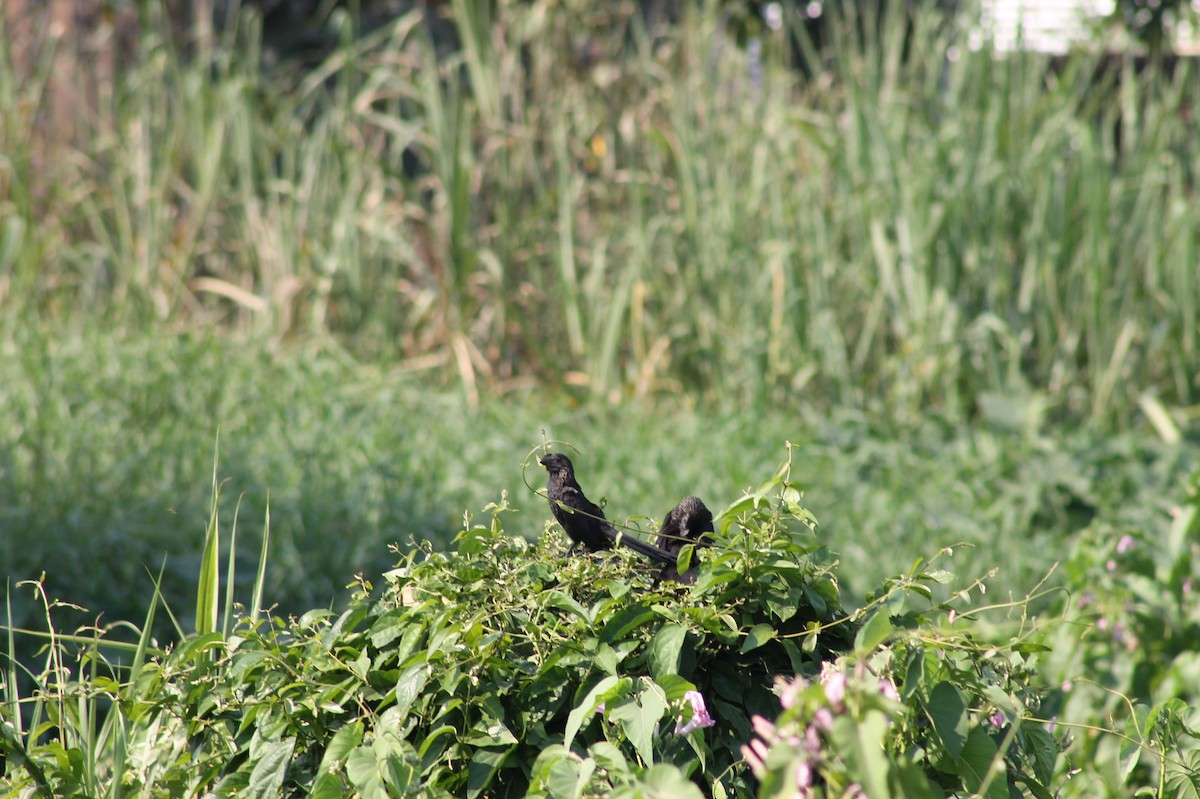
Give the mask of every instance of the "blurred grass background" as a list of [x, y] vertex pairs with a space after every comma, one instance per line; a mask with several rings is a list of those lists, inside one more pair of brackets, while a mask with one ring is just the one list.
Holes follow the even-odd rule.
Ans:
[[611, 498], [610, 514], [660, 516], [681, 494], [698, 492], [720, 507], [783, 460], [788, 439], [825, 535], [851, 566], [856, 591], [944, 543], [975, 542], [964, 572], [1001, 567], [1001, 587], [1022, 591], [1052, 564], [1063, 540], [1094, 518], [1161, 518], [1196, 459], [1200, 206], [1195, 201], [1197, 80], [1192, 62], [1119, 58], [1091, 49], [1055, 59], [1031, 52], [997, 56], [980, 40], [975, 7], [889, 3], [876, 15], [828, 2], [819, 38], [789, 3], [778, 32], [724, 4], [450, 1], [371, 18], [356, 5], [325, 7], [313, 48], [272, 49], [260, 8], [230, 3], [181, 24], [166, 3], [104, 3], [82, 39], [44, 17], [4, 14], [0, 61], [0, 556], [13, 580], [45, 572], [60, 595], [118, 619], [141, 616], [152, 571], [168, 552], [168, 596], [189, 607], [208, 512], [208, 477], [219, 429], [226, 523], [241, 495], [240, 527], [259, 530], [269, 493], [274, 537], [267, 595], [289, 610], [330, 603], [357, 570], [376, 571], [389, 563], [386, 541], [449, 540], [459, 514], [510, 490], [538, 535], [542, 505], [521, 485], [521, 457], [546, 434], [575, 443], [589, 492]]

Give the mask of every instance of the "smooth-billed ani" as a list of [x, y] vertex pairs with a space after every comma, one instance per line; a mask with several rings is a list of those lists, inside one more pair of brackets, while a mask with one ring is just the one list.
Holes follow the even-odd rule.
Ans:
[[[687, 496], [678, 505], [667, 514], [662, 523], [656, 543], [659, 548], [677, 557], [679, 553], [685, 545], [692, 544], [697, 547], [707, 546], [711, 543], [707, 534], [714, 532], [713, 514], [697, 496]], [[691, 583], [695, 581], [695, 567], [682, 574], [678, 572], [677, 561], [666, 566], [660, 577], [678, 582]]]
[[611, 548], [615, 542], [662, 564], [675, 564], [675, 555], [633, 537], [619, 533], [606, 520], [602, 509], [587, 499], [575, 477], [573, 465], [568, 457], [559, 453], [549, 453], [538, 462], [548, 470], [547, 494], [551, 510], [555, 518], [574, 545], [582, 546], [586, 552], [594, 552]]

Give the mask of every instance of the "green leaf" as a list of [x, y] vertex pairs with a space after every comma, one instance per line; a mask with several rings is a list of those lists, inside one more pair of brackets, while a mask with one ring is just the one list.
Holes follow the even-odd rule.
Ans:
[[677, 624], [669, 624], [663, 626], [655, 635], [650, 645], [649, 658], [650, 674], [656, 678], [677, 673], [679, 668], [680, 658], [687, 631], [685, 627]]
[[956, 575], [946, 570], [936, 569], [922, 575], [923, 578], [928, 579], [943, 585], [947, 585], [953, 583], [956, 579]]
[[646, 765], [654, 762], [652, 742], [656, 726], [670, 708], [660, 688], [649, 682], [639, 694], [628, 698], [615, 708], [610, 710], [609, 715], [614, 721], [619, 721], [626, 736]]
[[882, 746], [890, 722], [885, 714], [877, 710], [868, 710], [860, 721], [846, 715], [838, 716], [832, 730], [834, 749], [846, 758], [852, 780], [862, 785], [867, 796], [880, 799], [889, 799], [890, 795], [888, 784], [889, 763]]
[[359, 746], [350, 752], [346, 759], [346, 773], [353, 785], [365, 796], [375, 796], [382, 792], [382, 778], [377, 765], [377, 757], [375, 752], [370, 746]]
[[318, 773], [309, 792], [310, 799], [343, 799], [346, 791], [339, 777], [329, 772]]
[[623, 609], [617, 612], [604, 627], [599, 637], [601, 642], [610, 644], [625, 637], [631, 630], [656, 618], [657, 614], [647, 605], [635, 605]]
[[917, 647], [911, 651], [905, 673], [902, 696], [905, 701], [910, 700], [917, 690], [923, 686], [924, 676], [925, 652], [923, 648]]
[[418, 663], [410, 666], [402, 673], [394, 690], [397, 712], [402, 716], [406, 714], [412, 704], [424, 688], [429, 678], [430, 668], [428, 664]]
[[777, 636], [778, 632], [771, 624], [759, 623], [749, 630], [744, 640], [740, 652], [745, 653], [751, 651], [763, 645]]
[[586, 609], [573, 598], [563, 592], [558, 590], [548, 592], [546, 599], [547, 606], [557, 608], [571, 613], [583, 620], [590, 623], [592, 619]]
[[318, 769], [318, 773], [325, 773], [331, 771], [336, 763], [344, 760], [351, 750], [362, 742], [364, 728], [362, 721], [355, 721], [340, 728], [334, 735], [327, 746]]
[[1176, 799], [1200, 799], [1200, 753], [1194, 750], [1183, 754], [1183, 762], [1177, 762], [1173, 759], [1168, 762], [1165, 775], [1166, 795]]
[[890, 612], [888, 607], [883, 607], [876, 611], [859, 630], [856, 636], [855, 645], [856, 650], [864, 653], [872, 651], [890, 635], [893, 629], [890, 619]]
[[496, 773], [502, 766], [514, 747], [510, 746], [502, 748], [476, 748], [472, 756], [468, 768], [467, 793], [468, 799], [473, 799], [484, 793], [489, 787]]
[[290, 737], [279, 741], [264, 741], [259, 748], [260, 756], [251, 773], [248, 789], [250, 796], [263, 798], [280, 796], [288, 764], [290, 764], [295, 745], [295, 738]]
[[551, 796], [557, 799], [574, 799], [580, 795], [578, 789], [580, 770], [580, 763], [572, 757], [564, 757], [553, 763], [546, 778], [546, 786]]
[[611, 774], [626, 776], [630, 770], [627, 761], [619, 748], [608, 741], [600, 741], [591, 746], [588, 751], [599, 766]]
[[927, 708], [927, 712], [944, 747], [951, 756], [959, 756], [967, 739], [967, 717], [965, 704], [958, 690], [953, 684], [944, 681], [938, 683], [931, 692]]
[[656, 764], [647, 770], [643, 777], [643, 784], [646, 789], [646, 796], [650, 799], [704, 799], [704, 795], [694, 783], [687, 779], [677, 766], [668, 764]]
[[998, 762], [999, 767], [993, 776], [984, 795], [990, 799], [1008, 799], [1007, 772], [1003, 759], [997, 757], [997, 748], [995, 743], [983, 728], [977, 726], [971, 732], [957, 760], [960, 766], [959, 773], [966, 787], [973, 793], [978, 793], [987, 779], [993, 764]]
[[683, 698], [689, 690], [695, 690], [695, 685], [691, 682], [675, 674], [665, 674], [655, 679], [655, 681], [663, 691], [669, 702], [673, 702]]
[[1052, 734], [1043, 726], [1036, 724], [1027, 724], [1022, 727], [1022, 733], [1026, 742], [1026, 747], [1032, 758], [1032, 764], [1034, 773], [1042, 785], [1049, 787], [1053, 774], [1058, 755], [1058, 749]]
[[585, 721], [591, 718], [598, 705], [628, 690], [632, 683], [631, 679], [615, 676], [607, 676], [594, 686], [571, 712], [568, 717], [564, 734], [564, 746], [569, 749], [574, 738]]

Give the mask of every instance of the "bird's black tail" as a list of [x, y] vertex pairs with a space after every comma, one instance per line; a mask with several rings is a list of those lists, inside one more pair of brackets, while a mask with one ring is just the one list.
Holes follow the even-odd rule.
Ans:
[[677, 557], [671, 553], [627, 534], [619, 533], [609, 526], [605, 532], [614, 542], [631, 549], [639, 554], [663, 564], [673, 565], [677, 563]]

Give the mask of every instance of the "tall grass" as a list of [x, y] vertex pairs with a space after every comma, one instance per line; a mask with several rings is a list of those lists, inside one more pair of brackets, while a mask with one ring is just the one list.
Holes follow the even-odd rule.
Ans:
[[643, 18], [633, 5], [451, 2], [442, 21], [413, 12], [365, 34], [345, 12], [329, 17], [338, 44], [310, 71], [267, 66], [259, 44], [260, 22], [249, 8], [232, 17], [204, 62], [146, 5], [136, 45], [95, 108], [80, 107], [76, 146], [40, 141], [32, 121], [47, 98], [39, 74], [15, 74], [10, 53], [0, 52], [0, 150], [8, 154], [0, 205], [0, 304], [9, 327], [35, 319], [149, 329], [212, 324], [281, 337], [334, 335], [357, 357], [438, 368], [469, 392], [537, 377], [616, 397], [688, 390], [729, 398], [850, 404], [909, 418], [931, 407], [969, 415], [987, 395], [1035, 393], [1060, 416], [1120, 426], [1130, 422], [1144, 393], [1178, 408], [1196, 403], [1199, 206], [1191, 196], [1200, 142], [1190, 121], [1199, 86], [1192, 64], [1113, 75], [1099, 56], [1081, 52], [1056, 65], [1034, 54], [997, 57], [972, 43], [972, 19], [893, 5], [878, 23], [831, 3], [828, 39], [817, 49], [794, 18], [785, 32], [764, 32], [761, 71], [728, 31], [715, 5], [687, 8], [676, 22]]

